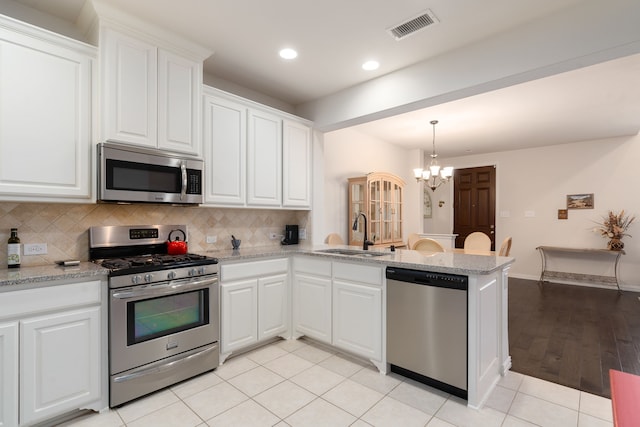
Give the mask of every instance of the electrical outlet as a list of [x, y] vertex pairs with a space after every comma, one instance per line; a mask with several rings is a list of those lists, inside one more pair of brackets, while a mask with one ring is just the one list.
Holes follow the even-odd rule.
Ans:
[[39, 255], [47, 254], [47, 244], [45, 243], [33, 243], [29, 244], [25, 243], [23, 249], [24, 256]]
[[213, 235], [207, 235], [206, 238], [206, 243], [209, 244], [213, 244], [217, 242], [217, 236]]
[[307, 238], [307, 236], [306, 229], [300, 229], [299, 232], [299, 239], [303, 240]]

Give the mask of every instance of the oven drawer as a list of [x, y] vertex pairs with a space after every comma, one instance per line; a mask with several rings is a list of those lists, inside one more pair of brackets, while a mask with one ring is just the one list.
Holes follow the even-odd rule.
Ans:
[[219, 348], [217, 343], [205, 346], [158, 361], [115, 375], [110, 375], [110, 407], [118, 406], [131, 400], [192, 377], [211, 370], [219, 366]]

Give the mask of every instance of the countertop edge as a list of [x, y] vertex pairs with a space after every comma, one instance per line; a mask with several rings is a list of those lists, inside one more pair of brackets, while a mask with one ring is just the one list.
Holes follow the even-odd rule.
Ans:
[[90, 262], [81, 262], [80, 265], [71, 267], [64, 267], [56, 265], [50, 265], [21, 267], [17, 269], [10, 269], [0, 270], [0, 292], [28, 289], [28, 285], [40, 284], [46, 282], [65, 280], [73, 280], [95, 278], [106, 279], [109, 270], [101, 267], [94, 263]]
[[[371, 257], [353, 256], [319, 252], [328, 249], [343, 249], [358, 250], [355, 246], [337, 245], [292, 245], [279, 247], [274, 246], [260, 247], [236, 250], [223, 250], [200, 252], [200, 254], [218, 258], [221, 263], [260, 259], [298, 255], [307, 255], [352, 263], [395, 267], [454, 274], [469, 275], [484, 275], [491, 274], [514, 262], [516, 258], [450, 253], [432, 253], [424, 254], [416, 251], [401, 249], [392, 252], [387, 249], [371, 248], [370, 252], [381, 252], [385, 255]], [[33, 266], [0, 270], [0, 292], [26, 289], [30, 286], [47, 282], [65, 280], [73, 280], [96, 277], [105, 278], [110, 271], [92, 262], [81, 262], [79, 266], [63, 267], [55, 265]]]

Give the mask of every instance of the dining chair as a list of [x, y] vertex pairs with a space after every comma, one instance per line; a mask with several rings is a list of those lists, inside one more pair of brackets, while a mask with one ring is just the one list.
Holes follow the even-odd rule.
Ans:
[[420, 235], [416, 233], [410, 233], [407, 239], [407, 247], [408, 249], [412, 249], [415, 243], [420, 239]]
[[473, 232], [466, 237], [464, 241], [464, 250], [485, 251], [491, 251], [491, 238], [484, 233], [480, 232]]
[[341, 236], [336, 233], [331, 233], [326, 237], [325, 242], [326, 244], [335, 245], [343, 245], [344, 243], [343, 238], [342, 240]]
[[510, 251], [512, 242], [512, 238], [508, 237], [503, 240], [499, 253], [499, 256], [509, 256]]
[[439, 252], [443, 252], [445, 251], [443, 247], [440, 243], [435, 240], [428, 238], [421, 238], [415, 242], [411, 249], [418, 251]]

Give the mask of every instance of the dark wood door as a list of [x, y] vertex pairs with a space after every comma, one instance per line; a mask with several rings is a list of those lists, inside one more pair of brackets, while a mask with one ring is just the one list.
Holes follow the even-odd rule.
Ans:
[[454, 234], [459, 234], [456, 238], [456, 247], [461, 249], [464, 245], [464, 240], [470, 233], [478, 231], [485, 233], [490, 237], [492, 242], [491, 249], [495, 251], [495, 166], [485, 166], [475, 168], [455, 169], [454, 174]]

